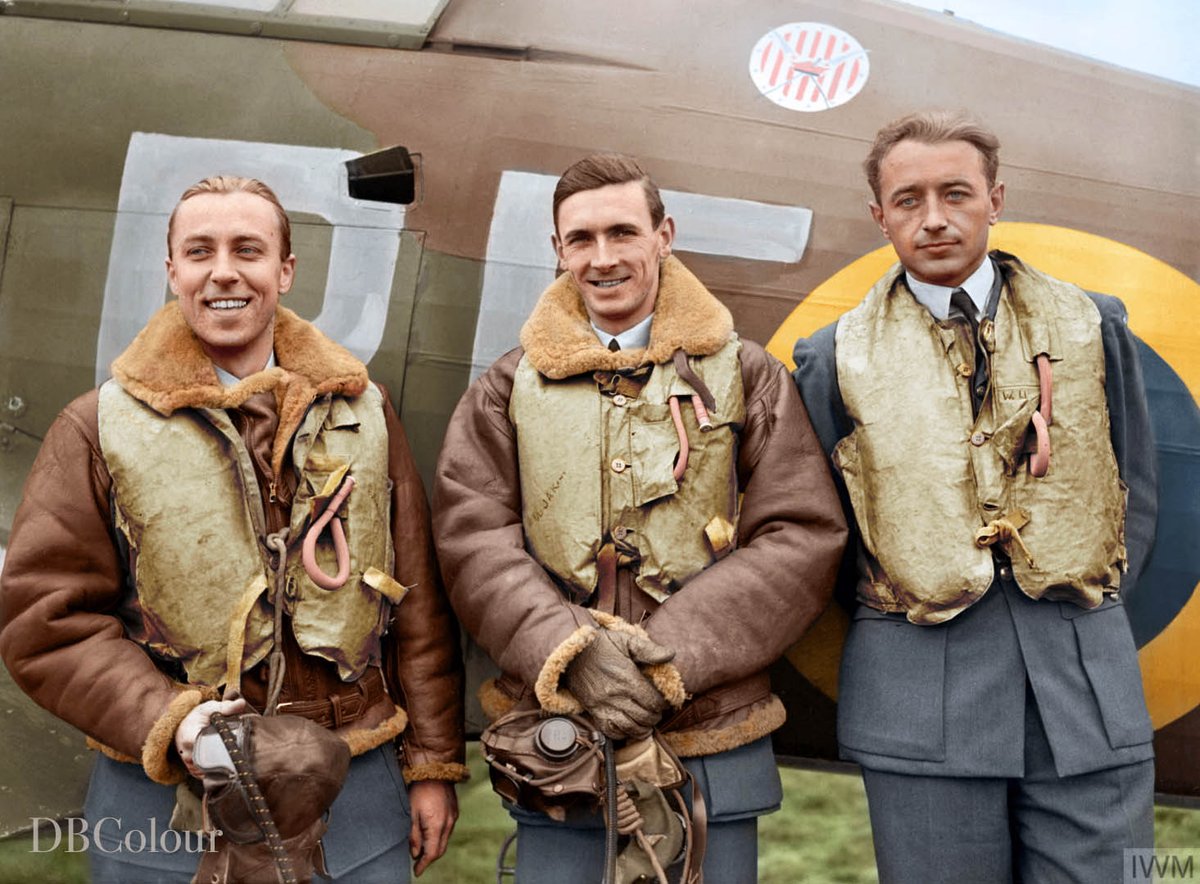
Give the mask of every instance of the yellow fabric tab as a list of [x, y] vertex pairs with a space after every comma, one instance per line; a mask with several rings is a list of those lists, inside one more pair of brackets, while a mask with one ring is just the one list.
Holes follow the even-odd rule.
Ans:
[[349, 469], [349, 464], [343, 463], [330, 474], [317, 498], [327, 499], [331, 497], [336, 493]]
[[704, 529], [705, 535], [715, 555], [719, 558], [721, 554], [731, 547], [735, 539], [735, 528], [729, 521], [718, 514], [711, 519]]
[[243, 593], [230, 616], [227, 646], [225, 684], [232, 690], [240, 690], [241, 665], [244, 648], [245, 632], [247, 619], [257, 600], [268, 585], [266, 576], [257, 576]]
[[372, 566], [363, 573], [363, 582], [382, 594], [394, 605], [398, 605], [413, 587], [406, 587], [384, 572]]

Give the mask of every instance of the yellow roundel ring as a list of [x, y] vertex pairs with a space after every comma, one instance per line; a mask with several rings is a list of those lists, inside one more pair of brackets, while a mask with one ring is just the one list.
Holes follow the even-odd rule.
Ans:
[[[1118, 296], [1128, 308], [1130, 328], [1179, 374], [1195, 401], [1200, 403], [1200, 324], [1194, 320], [1200, 308], [1200, 284], [1167, 264], [1125, 244], [1096, 235], [1050, 225], [1008, 222], [997, 224], [991, 231], [989, 246], [1013, 253], [1046, 273], [1090, 290]], [[1195, 591], [1167, 626], [1138, 651], [1150, 717], [1157, 730], [1200, 706], [1200, 679], [1195, 670], [1195, 649], [1200, 646], [1200, 592]], [[791, 312], [770, 340], [766, 349], [791, 368], [793, 342], [829, 324], [856, 304], [897, 259], [890, 244], [863, 256], [822, 283]], [[848, 617], [836, 604], [787, 655], [799, 672], [832, 699], [837, 697], [837, 668]]]

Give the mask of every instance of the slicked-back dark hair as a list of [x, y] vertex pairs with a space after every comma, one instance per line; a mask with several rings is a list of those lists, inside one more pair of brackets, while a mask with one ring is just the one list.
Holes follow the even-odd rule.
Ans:
[[653, 228], [657, 228], [665, 216], [665, 209], [657, 186], [636, 160], [629, 156], [615, 153], [596, 153], [583, 158], [570, 166], [561, 176], [555, 188], [553, 198], [553, 219], [557, 231], [557, 213], [562, 202], [574, 194], [607, 186], [635, 181], [642, 183]]

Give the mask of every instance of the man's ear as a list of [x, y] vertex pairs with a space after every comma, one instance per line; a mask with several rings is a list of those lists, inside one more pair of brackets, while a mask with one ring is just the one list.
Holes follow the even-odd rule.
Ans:
[[287, 293], [293, 285], [296, 260], [295, 254], [290, 254], [284, 261], [281, 266], [278, 291], [281, 295]]
[[1005, 186], [1004, 182], [997, 182], [990, 191], [989, 196], [990, 207], [989, 216], [989, 225], [993, 225], [997, 223], [1003, 210], [1005, 198]]
[[564, 254], [563, 245], [556, 233], [551, 233], [551, 244], [558, 261], [559, 269], [565, 269], [566, 265]]
[[168, 256], [165, 260], [168, 278], [169, 289], [174, 296], [178, 298], [179, 294], [177, 287], [175, 268], [172, 259]]
[[869, 201], [868, 206], [872, 217], [880, 229], [885, 238], [890, 241], [890, 235], [882, 207], [873, 201]]
[[658, 233], [660, 238], [659, 247], [659, 255], [660, 259], [664, 259], [670, 255], [675, 236], [675, 224], [674, 220], [670, 215], [666, 215], [660, 224]]

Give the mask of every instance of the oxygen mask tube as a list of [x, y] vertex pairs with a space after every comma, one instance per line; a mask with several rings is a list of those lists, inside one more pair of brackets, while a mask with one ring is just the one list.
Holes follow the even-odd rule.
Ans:
[[617, 884], [618, 813], [617, 815], [618, 791], [615, 756], [611, 741], [601, 733], [597, 732], [597, 737], [603, 748], [605, 767], [605, 831], [605, 869], [604, 884]]

